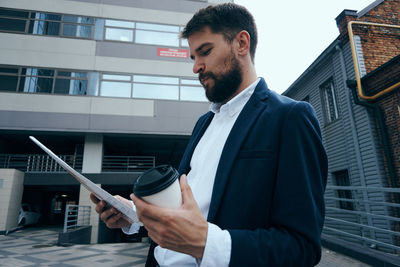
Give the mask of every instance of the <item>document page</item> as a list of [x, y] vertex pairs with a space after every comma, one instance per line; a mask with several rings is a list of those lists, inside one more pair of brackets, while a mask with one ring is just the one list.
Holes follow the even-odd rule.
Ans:
[[36, 137], [30, 136], [28, 137], [49, 155], [77, 180], [91, 192], [99, 199], [104, 200], [108, 205], [113, 206], [117, 210], [121, 212], [125, 218], [131, 223], [138, 223], [139, 221], [136, 214], [133, 209], [124, 204], [107, 192], [71, 167], [35, 138]]

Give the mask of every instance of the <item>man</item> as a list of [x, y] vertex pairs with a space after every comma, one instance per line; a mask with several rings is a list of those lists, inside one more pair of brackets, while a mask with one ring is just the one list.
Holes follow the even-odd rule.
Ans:
[[[270, 91], [262, 78], [257, 78], [254, 66], [254, 58], [257, 41], [256, 25], [251, 15], [245, 8], [235, 4], [229, 3], [200, 9], [187, 24], [182, 34], [189, 42], [191, 57], [194, 61], [193, 71], [198, 74], [208, 99], [212, 102], [211, 111], [202, 116], [196, 124], [179, 168], [183, 205], [178, 209], [166, 209], [151, 205], [131, 194], [133, 205], [150, 238], [159, 245], [153, 251], [154, 245], [150, 249], [147, 265], [174, 266], [311, 266], [319, 263], [321, 252], [320, 237], [324, 219], [324, 194], [327, 172], [327, 158], [322, 144], [319, 124], [312, 108], [308, 103], [295, 101]], [[111, 228], [123, 227], [127, 233], [137, 226], [130, 226], [115, 209], [104, 210], [104, 202], [91, 197], [103, 221]], [[120, 197], [121, 201], [131, 206], [131, 202]]]

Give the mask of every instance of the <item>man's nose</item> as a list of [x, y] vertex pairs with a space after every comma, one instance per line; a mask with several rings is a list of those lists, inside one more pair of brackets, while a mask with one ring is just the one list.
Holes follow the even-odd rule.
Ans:
[[204, 71], [205, 67], [204, 68], [204, 63], [201, 62], [197, 60], [195, 60], [193, 67], [193, 72], [196, 74]]

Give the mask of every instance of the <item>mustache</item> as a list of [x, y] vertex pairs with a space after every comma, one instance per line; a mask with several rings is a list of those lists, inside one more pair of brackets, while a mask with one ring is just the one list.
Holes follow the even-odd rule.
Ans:
[[200, 73], [198, 77], [199, 81], [201, 81], [203, 79], [207, 78], [211, 78], [215, 79], [217, 77], [211, 72], [206, 72], [204, 73]]

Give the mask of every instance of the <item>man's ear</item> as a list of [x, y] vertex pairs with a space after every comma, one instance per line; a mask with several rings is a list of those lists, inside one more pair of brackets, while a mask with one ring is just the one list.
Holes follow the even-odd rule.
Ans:
[[250, 49], [250, 35], [247, 31], [243, 30], [237, 34], [236, 38], [238, 46], [238, 55], [243, 56], [244, 56], [249, 53]]

